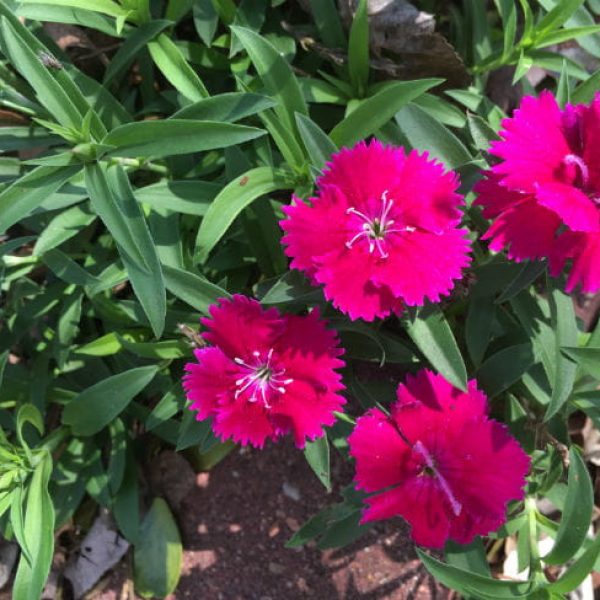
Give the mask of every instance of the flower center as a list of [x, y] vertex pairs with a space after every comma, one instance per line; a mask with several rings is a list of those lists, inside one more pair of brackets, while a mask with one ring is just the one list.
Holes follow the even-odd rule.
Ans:
[[447, 481], [439, 471], [435, 462], [432, 456], [420, 440], [413, 445], [413, 450], [422, 456], [425, 461], [425, 465], [421, 473], [421, 476], [428, 476], [436, 479], [439, 484], [442, 491], [448, 500], [453, 512], [455, 516], [459, 516], [462, 510], [462, 505], [455, 497]]
[[360, 240], [364, 240], [368, 243], [369, 253], [373, 253], [376, 249], [381, 259], [386, 259], [389, 255], [385, 247], [386, 237], [390, 234], [415, 231], [414, 227], [407, 226], [403, 228], [393, 228], [394, 220], [389, 218], [390, 212], [394, 204], [393, 200], [387, 198], [387, 190], [381, 195], [381, 212], [377, 215], [372, 217], [360, 211], [353, 207], [347, 208], [346, 213], [358, 217], [362, 222], [358, 231], [350, 240], [346, 242], [346, 248], [351, 249], [355, 243]]
[[273, 354], [272, 347], [265, 356], [258, 351], [252, 352], [252, 363], [246, 362], [238, 357], [234, 358], [235, 363], [241, 367], [244, 374], [235, 381], [236, 388], [235, 395], [236, 400], [243, 393], [247, 391], [249, 395], [247, 401], [253, 403], [261, 400], [264, 407], [268, 409], [271, 408], [270, 398], [274, 394], [282, 394], [286, 392], [286, 386], [294, 381], [290, 378], [284, 378], [285, 372], [283, 368], [275, 369], [272, 362]]

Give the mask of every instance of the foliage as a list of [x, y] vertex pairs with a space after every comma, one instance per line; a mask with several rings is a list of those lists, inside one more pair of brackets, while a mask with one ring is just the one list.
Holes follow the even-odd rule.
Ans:
[[[500, 581], [475, 565], [486, 565], [484, 545], [447, 548], [445, 562], [419, 551], [425, 566], [438, 580], [469, 598], [558, 598], [576, 588], [599, 560], [600, 542], [588, 534], [593, 505], [590, 475], [565, 426], [571, 413], [582, 410], [598, 426], [600, 328], [585, 334], [560, 283], [544, 278], [545, 264], [514, 264], [476, 239], [487, 227], [479, 209], [472, 207], [472, 185], [489, 163], [488, 147], [505, 113], [484, 92], [490, 73], [509, 65], [526, 92], [536, 92], [523, 76], [536, 64], [556, 74], [554, 85], [559, 100], [588, 101], [600, 86], [600, 74], [589, 75], [582, 65], [553, 51], [555, 44], [575, 39], [593, 56], [600, 57], [597, 0], [506, 0], [421, 3], [424, 9], [439, 10], [452, 42], [473, 76], [467, 89], [449, 89], [442, 78], [384, 82], [369, 63], [367, 3], [361, 0], [347, 41], [332, 0], [312, 2], [313, 20], [291, 0], [20, 0], [0, 2], [0, 105], [12, 123], [0, 129], [0, 315], [0, 523], [3, 536], [17, 540], [22, 552], [12, 592], [15, 600], [39, 597], [51, 565], [54, 529], [73, 518], [85, 497], [112, 511], [123, 535], [135, 546], [136, 582], [141, 594], [165, 596], [176, 586], [182, 544], [167, 503], [155, 498], [140, 515], [139, 469], [149, 450], [160, 444], [207, 454], [230, 450], [186, 409], [180, 383], [183, 365], [197, 342], [198, 320], [218, 298], [241, 292], [292, 313], [317, 304], [339, 333], [347, 353], [346, 386], [364, 409], [394, 398], [381, 382], [362, 380], [353, 367], [356, 362], [396, 365], [405, 372], [428, 365], [461, 388], [474, 376], [493, 401], [492, 414], [506, 423], [535, 461], [524, 505], [514, 505], [497, 538], [518, 534], [519, 564], [530, 568], [527, 582]], [[316, 176], [333, 151], [368, 137], [427, 151], [460, 174], [468, 205], [463, 221], [474, 234], [473, 283], [449, 301], [374, 325], [349, 321], [326, 304], [320, 291], [289, 268], [280, 243], [281, 207], [292, 195], [309, 196]], [[315, 538], [322, 549], [350, 543], [368, 528], [359, 523], [362, 496], [349, 486], [340, 501], [311, 518], [287, 544], [293, 548]], [[42, 28], [41, 20], [73, 24], [113, 37], [119, 49], [95, 73], [78, 69]], [[307, 446], [306, 458], [326, 488], [330, 488], [330, 444], [345, 457], [353, 417], [341, 414], [327, 436]], [[534, 500], [547, 495], [563, 514], [557, 524], [539, 513]], [[337, 52], [314, 54], [297, 41], [311, 36]], [[537, 541], [542, 532], [557, 539], [551, 554], [540, 558]], [[549, 581], [542, 564], [568, 565], [557, 580]], [[568, 470], [558, 451], [568, 447]]]

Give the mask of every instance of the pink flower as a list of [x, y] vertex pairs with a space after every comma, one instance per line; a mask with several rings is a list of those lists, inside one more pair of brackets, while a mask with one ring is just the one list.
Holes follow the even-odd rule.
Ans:
[[318, 194], [307, 204], [295, 197], [291, 205], [283, 209], [288, 218], [280, 223], [286, 234], [283, 239], [292, 267], [306, 272], [314, 284], [322, 284], [326, 298], [352, 319], [362, 318], [368, 321], [402, 311], [404, 305], [421, 305], [426, 300], [439, 301], [441, 295], [448, 294], [470, 261], [468, 254], [470, 243], [466, 238], [467, 230], [457, 228], [461, 215], [462, 197], [456, 193], [458, 180], [455, 174], [445, 172], [441, 165], [414, 151], [407, 154], [402, 150], [373, 141], [369, 144], [364, 142], [335, 154], [317, 183]]
[[355, 429], [349, 438], [350, 452], [356, 461], [356, 479], [358, 489], [378, 493], [366, 499], [368, 506], [363, 515], [363, 522], [402, 516], [412, 527], [412, 538], [417, 544], [440, 549], [449, 538], [463, 544], [469, 543], [477, 535], [485, 535], [498, 529], [506, 521], [506, 503], [511, 500], [521, 500], [524, 495], [525, 478], [530, 464], [529, 458], [503, 425], [487, 417], [487, 398], [477, 389], [475, 381], [469, 382], [467, 394], [455, 388], [441, 376], [422, 370], [398, 387], [398, 400], [392, 407], [391, 416], [386, 416], [380, 409], [372, 409], [357, 421]]
[[202, 335], [212, 346], [195, 350], [196, 363], [187, 363], [183, 385], [191, 402], [190, 409], [198, 411], [197, 419], [213, 418], [213, 431], [221, 438], [262, 448], [266, 439], [273, 439], [292, 431], [297, 447], [303, 447], [306, 439], [311, 440], [323, 435], [323, 426], [332, 425], [335, 419], [333, 411], [339, 411], [346, 401], [337, 393], [344, 388], [337, 370], [345, 365], [338, 357], [342, 354], [335, 332], [328, 330], [317, 309], [305, 316], [281, 315], [274, 307], [265, 311], [257, 301], [241, 295], [236, 295], [229, 299], [222, 299], [210, 309], [211, 318], [201, 319], [208, 331]]
[[553, 276], [560, 274], [569, 259], [572, 264], [566, 288], [570, 292], [580, 283], [583, 292], [595, 292], [600, 290], [600, 154], [600, 93], [590, 105], [568, 105], [562, 111], [550, 92], [542, 92], [538, 98], [526, 96], [513, 117], [503, 121], [502, 140], [492, 143], [491, 152], [501, 160], [474, 189], [480, 194], [476, 203], [484, 207], [483, 214], [494, 221], [482, 239], [490, 239], [490, 249], [497, 251], [507, 247], [509, 259], [517, 260], [549, 258], [550, 272]]

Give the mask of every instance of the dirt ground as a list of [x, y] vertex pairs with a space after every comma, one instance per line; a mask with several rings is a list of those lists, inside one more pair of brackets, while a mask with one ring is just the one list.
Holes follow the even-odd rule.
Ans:
[[[210, 472], [196, 475], [191, 488], [181, 500], [176, 510], [185, 550], [183, 571], [178, 588], [171, 599], [234, 600], [327, 599], [338, 600], [406, 600], [447, 599], [449, 595], [427, 575], [416, 556], [405, 526], [400, 520], [378, 525], [351, 546], [338, 550], [318, 550], [315, 545], [293, 550], [284, 548], [284, 543], [302, 523], [324, 506], [337, 500], [335, 488], [330, 497], [305, 462], [302, 452], [295, 449], [290, 441], [271, 446], [262, 451], [236, 449]], [[105, 588], [94, 595], [94, 600], [118, 600], [129, 597], [126, 564], [120, 566], [106, 582]], [[334, 479], [342, 486], [352, 477], [338, 458], [333, 456]], [[182, 477], [172, 469], [164, 475], [168, 478]]]

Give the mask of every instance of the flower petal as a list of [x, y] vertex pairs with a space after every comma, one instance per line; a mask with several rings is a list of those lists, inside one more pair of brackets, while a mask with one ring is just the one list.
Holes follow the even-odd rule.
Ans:
[[241, 397], [228, 404], [220, 407], [213, 421], [213, 431], [223, 440], [230, 439], [244, 446], [249, 444], [261, 449], [267, 439], [275, 439], [277, 434], [268, 416], [267, 411], [260, 402], [249, 402]]
[[287, 386], [285, 394], [281, 395], [276, 403], [269, 412], [269, 416], [276, 430], [283, 433], [292, 432], [297, 447], [304, 448], [306, 439], [311, 440], [324, 435], [323, 426], [332, 426], [335, 421], [334, 411], [339, 411], [345, 402], [343, 396], [324, 390], [318, 390], [306, 381], [295, 380]]
[[416, 544], [432, 548], [442, 548], [447, 541], [450, 529], [449, 515], [447, 505], [447, 500], [434, 478], [427, 476], [416, 476], [396, 488], [365, 499], [369, 507], [365, 510], [362, 521], [366, 522], [385, 519], [395, 516], [401, 516], [411, 525], [411, 536]]
[[560, 218], [553, 212], [540, 206], [532, 199], [523, 202], [511, 209], [507, 210], [497, 217], [482, 239], [491, 240], [490, 248], [495, 251], [499, 251], [503, 248], [507, 248], [508, 258], [517, 261], [547, 257], [554, 246], [556, 233], [561, 224]]
[[590, 186], [600, 194], [600, 154], [599, 150], [600, 146], [600, 94], [597, 93], [590, 106], [585, 108], [582, 112], [580, 128], [584, 133], [584, 141], [583, 158], [589, 170]]
[[478, 195], [477, 199], [473, 202], [474, 206], [483, 206], [483, 216], [488, 219], [497, 217], [505, 211], [528, 199], [534, 197], [510, 189], [501, 184], [502, 178], [491, 171], [485, 172], [486, 177], [476, 183], [473, 189]]
[[235, 366], [227, 356], [218, 348], [204, 348], [193, 351], [199, 363], [189, 363], [185, 365], [186, 374], [183, 378], [183, 385], [188, 399], [192, 402], [190, 409], [198, 412], [197, 419], [201, 420], [216, 414], [221, 401], [233, 396], [235, 383]]
[[538, 187], [536, 194], [538, 204], [554, 212], [562, 221], [568, 227], [573, 231], [596, 232], [600, 231], [600, 213], [595, 205], [583, 192], [572, 186], [561, 183], [547, 183]]
[[600, 234], [596, 233], [570, 232], [564, 232], [557, 240], [550, 257], [550, 271], [553, 276], [557, 276], [564, 267], [567, 260], [572, 259], [572, 267], [567, 282], [566, 291], [571, 292], [580, 284], [582, 293], [595, 293], [600, 291]]
[[461, 278], [463, 269], [470, 264], [471, 260], [469, 256], [470, 242], [466, 237], [467, 231], [463, 229], [449, 229], [440, 235], [419, 230], [388, 236], [388, 257], [384, 260], [379, 261], [372, 277], [373, 282], [377, 285], [388, 287], [395, 296], [401, 297], [407, 305], [422, 305], [426, 298], [434, 302], [439, 301], [441, 295], [446, 295], [454, 288], [454, 281]]
[[316, 280], [324, 285], [324, 295], [337, 308], [348, 315], [353, 320], [361, 318], [367, 321], [371, 321], [376, 318], [385, 318], [393, 312], [400, 313], [403, 305], [401, 300], [393, 295], [389, 288], [382, 285], [375, 285], [371, 279], [371, 273], [376, 259], [357, 246], [349, 250], [345, 249], [339, 253], [332, 253], [322, 258], [320, 267], [315, 276]]
[[317, 198], [311, 198], [311, 206], [294, 197], [292, 205], [281, 207], [287, 218], [279, 222], [285, 234], [281, 240], [285, 247], [285, 253], [292, 258], [291, 267], [305, 271], [311, 278], [316, 268], [315, 259], [336, 249], [342, 249], [349, 236], [343, 224], [347, 221], [346, 210], [348, 206], [344, 197], [340, 190], [333, 186], [326, 186]]
[[221, 299], [218, 305], [213, 305], [210, 309], [211, 318], [203, 318], [202, 323], [210, 330], [203, 334], [204, 339], [213, 344], [220, 347], [223, 352], [232, 359], [238, 357], [245, 359], [255, 351], [265, 352], [272, 348], [275, 340], [280, 333], [284, 322], [275, 308], [264, 310], [257, 301], [241, 295], [235, 295], [230, 299]]
[[380, 409], [372, 409], [358, 419], [355, 429], [348, 439], [350, 454], [356, 461], [356, 476], [357, 488], [370, 492], [377, 491], [398, 483], [401, 472], [412, 472], [417, 464], [414, 460], [411, 468], [411, 449], [402, 438], [390, 419]]
[[535, 192], [537, 184], [556, 181], [555, 173], [560, 167], [566, 155], [571, 152], [562, 128], [562, 115], [554, 96], [545, 90], [538, 98], [526, 96], [512, 118], [502, 121], [503, 129], [500, 133], [503, 140], [491, 143], [491, 153], [505, 160], [492, 168], [493, 172], [503, 177], [503, 183], [509, 188], [523, 192]]

